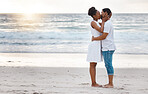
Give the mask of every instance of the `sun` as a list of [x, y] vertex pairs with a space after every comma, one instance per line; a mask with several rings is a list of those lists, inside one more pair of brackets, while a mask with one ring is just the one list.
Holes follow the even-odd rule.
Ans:
[[23, 7], [22, 12], [21, 10], [22, 16], [23, 18], [27, 20], [37, 20], [39, 17], [40, 16], [36, 14], [43, 13], [44, 13], [44, 9], [43, 11], [44, 5], [40, 4], [30, 4], [25, 7]]

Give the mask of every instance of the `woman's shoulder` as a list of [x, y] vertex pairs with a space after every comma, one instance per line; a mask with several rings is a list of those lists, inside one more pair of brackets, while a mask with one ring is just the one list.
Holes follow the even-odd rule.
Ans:
[[91, 26], [93, 24], [97, 24], [98, 26], [99, 22], [94, 20], [92, 21], [91, 22]]

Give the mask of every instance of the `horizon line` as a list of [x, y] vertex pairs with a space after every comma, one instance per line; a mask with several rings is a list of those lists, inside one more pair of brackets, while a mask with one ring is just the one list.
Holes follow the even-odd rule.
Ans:
[[[17, 13], [13, 12], [15, 13], [0, 13], [1, 14], [88, 14], [86, 13], [64, 13], [66, 12], [60, 13], [22, 13], [24, 12], [21, 13], [17, 12], [19, 13], [15, 12]], [[148, 13], [144, 12], [138, 12], [140, 13], [136, 12], [134, 13], [126, 12], [128, 13], [124, 12], [123, 13], [121, 12], [117, 13], [119, 12], [115, 12], [112, 14], [148, 14]]]

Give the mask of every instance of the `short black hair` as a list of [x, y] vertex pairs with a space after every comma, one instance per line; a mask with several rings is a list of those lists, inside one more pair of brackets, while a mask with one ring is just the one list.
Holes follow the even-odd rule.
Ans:
[[105, 8], [101, 10], [103, 10], [103, 12], [107, 12], [109, 16], [111, 13], [112, 13], [110, 9], [109, 8]]
[[92, 15], [95, 15], [97, 11], [95, 8], [96, 7], [91, 7], [88, 11], [88, 15], [92, 17], [94, 16]]

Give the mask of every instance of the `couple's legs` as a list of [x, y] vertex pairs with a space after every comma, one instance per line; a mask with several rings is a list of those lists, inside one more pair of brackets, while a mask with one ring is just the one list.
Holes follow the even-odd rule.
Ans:
[[[108, 75], [109, 83], [104, 86], [107, 88], [112, 88], [113, 86], [113, 80], [114, 70], [112, 64], [112, 58], [114, 51], [104, 51], [102, 52], [104, 59], [105, 65]], [[96, 67], [97, 63], [93, 62], [90, 62], [90, 73], [92, 84], [93, 85], [91, 86], [100, 87], [102, 86], [98, 84], [96, 82]]]
[[90, 71], [89, 69], [90, 73], [92, 84], [93, 87], [101, 87], [101, 85], [97, 84], [96, 81], [96, 67], [97, 63], [93, 62], [90, 62]]
[[109, 83], [104, 86], [108, 88], [110, 87], [111, 89], [113, 86], [113, 80], [114, 70], [112, 64], [112, 58], [114, 51], [104, 51], [102, 52], [104, 59], [105, 65], [108, 75], [108, 77]]

